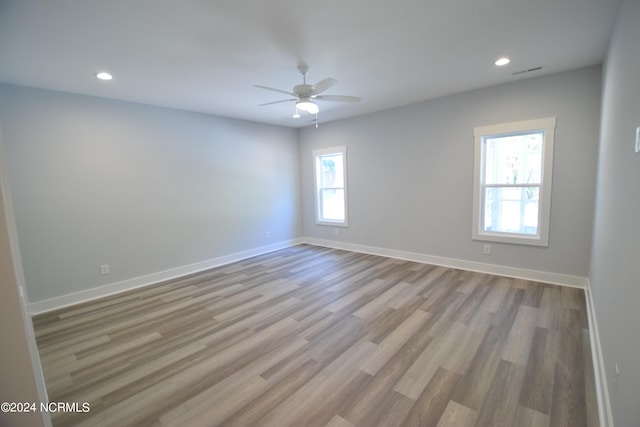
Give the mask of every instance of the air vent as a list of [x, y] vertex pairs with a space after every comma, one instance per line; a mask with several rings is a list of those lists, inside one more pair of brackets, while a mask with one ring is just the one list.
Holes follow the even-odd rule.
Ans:
[[542, 69], [542, 66], [538, 66], [540, 67], [536, 67], [528, 69], [515, 72], [512, 73], [512, 75], [518, 75], [531, 72], [538, 71]]

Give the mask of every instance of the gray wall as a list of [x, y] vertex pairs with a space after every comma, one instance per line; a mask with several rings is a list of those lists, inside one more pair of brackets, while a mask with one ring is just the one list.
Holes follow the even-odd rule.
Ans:
[[[0, 85], [0, 123], [4, 136], [19, 239], [30, 302], [38, 301], [293, 239], [300, 236], [298, 147], [296, 130], [200, 114], [83, 96], [5, 85]], [[107, 276], [100, 276], [100, 264], [109, 264], [112, 272]]]
[[[640, 125], [640, 11], [640, 1], [629, 0], [622, 4], [610, 46], [604, 72], [601, 134], [597, 188], [597, 197], [590, 279], [612, 406], [616, 427], [638, 426], [640, 422], [640, 370], [638, 366], [640, 359], [640, 312], [637, 307], [640, 302], [640, 185], [640, 154], [634, 154], [634, 138], [635, 128]], [[620, 376], [617, 393], [613, 385], [615, 364], [619, 364]]]
[[[300, 157], [303, 195], [303, 232], [305, 236], [451, 258], [584, 277], [588, 276], [594, 199], [600, 107], [601, 67], [583, 69], [530, 79], [460, 94], [352, 119], [320, 125], [318, 129], [306, 128], [301, 131]], [[492, 243], [492, 255], [482, 255], [482, 242], [472, 241], [473, 127], [549, 116], [557, 116], [549, 248]], [[348, 148], [349, 229], [340, 229], [337, 237], [332, 228], [314, 224], [313, 202], [312, 149], [345, 144]]]

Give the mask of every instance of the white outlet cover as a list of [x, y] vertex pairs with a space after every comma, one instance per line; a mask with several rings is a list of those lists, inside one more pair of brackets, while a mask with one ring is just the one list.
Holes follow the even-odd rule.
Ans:
[[635, 151], [636, 153], [640, 153], [640, 127], [639, 125], [636, 129], [635, 140]]

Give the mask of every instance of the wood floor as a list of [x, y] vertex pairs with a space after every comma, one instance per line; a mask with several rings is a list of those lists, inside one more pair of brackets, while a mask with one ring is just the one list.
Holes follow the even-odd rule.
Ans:
[[188, 277], [34, 317], [34, 323], [50, 402], [89, 402], [90, 412], [53, 414], [54, 426], [305, 426], [519, 426], [598, 426], [584, 292], [580, 290], [314, 246], [300, 245]]

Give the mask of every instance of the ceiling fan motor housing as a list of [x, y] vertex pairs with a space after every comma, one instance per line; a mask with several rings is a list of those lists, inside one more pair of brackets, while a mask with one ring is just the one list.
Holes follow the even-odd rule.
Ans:
[[297, 95], [301, 97], [310, 97], [314, 94], [313, 89], [313, 85], [305, 84], [299, 84], [301, 85], [297, 85], [293, 88], [293, 92]]

